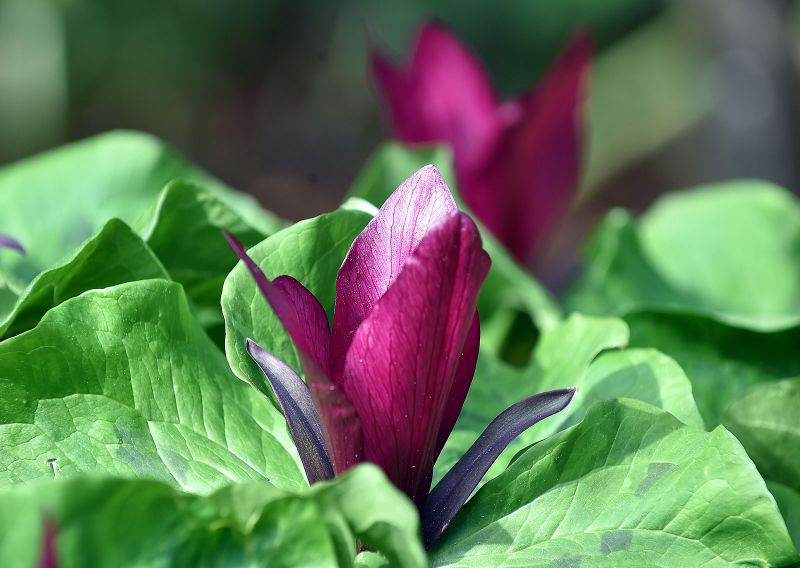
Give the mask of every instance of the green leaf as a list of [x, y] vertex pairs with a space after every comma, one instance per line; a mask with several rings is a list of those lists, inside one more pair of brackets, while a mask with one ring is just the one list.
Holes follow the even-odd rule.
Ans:
[[695, 399], [707, 426], [711, 429], [720, 423], [722, 413], [730, 402], [750, 387], [786, 377], [800, 375], [800, 352], [796, 349], [800, 342], [800, 326], [772, 332], [757, 332], [722, 323], [711, 317], [684, 311], [651, 310], [632, 313], [625, 318], [631, 329], [631, 346], [656, 348], [674, 358], [690, 377]]
[[782, 515], [784, 519], [795, 546], [800, 554], [800, 492], [794, 490], [779, 483], [767, 481], [767, 485], [770, 491], [775, 498]]
[[[247, 252], [271, 279], [283, 274], [293, 276], [310, 290], [319, 300], [331, 316], [334, 304], [336, 276], [352, 242], [371, 219], [370, 215], [361, 211], [341, 209], [315, 218], [299, 222], [274, 234]], [[271, 399], [273, 395], [261, 371], [246, 353], [245, 341], [248, 337], [301, 373], [296, 352], [287, 334], [258, 289], [243, 263], [239, 263], [226, 278], [222, 294], [222, 306], [226, 329], [225, 348], [230, 367], [238, 377], [254, 386]]]
[[268, 236], [253, 228], [222, 200], [204, 188], [185, 181], [178, 180], [169, 183], [159, 197], [153, 217], [143, 234], [146, 241], [164, 265], [172, 279], [181, 283], [206, 329], [222, 345], [224, 341], [224, 325], [220, 305], [221, 291], [225, 279], [238, 260], [232, 253], [222, 234], [225, 229], [234, 234], [249, 248]]
[[593, 318], [573, 314], [558, 326], [543, 334], [530, 367], [522, 370], [515, 369], [485, 353], [480, 354], [475, 377], [458, 422], [437, 463], [435, 479], [440, 478], [467, 450], [493, 418], [512, 404], [526, 397], [551, 389], [575, 386], [577, 391], [570, 405], [562, 412], [532, 427], [516, 439], [494, 464], [486, 477], [491, 478], [501, 472], [519, 450], [581, 420], [590, 406], [597, 401], [615, 399], [619, 397], [637, 398], [669, 411], [684, 422], [701, 428], [703, 423], [692, 396], [691, 385], [681, 368], [670, 358], [654, 350], [603, 351], [623, 347], [627, 340], [627, 328], [621, 320]]
[[[228, 486], [208, 496], [191, 495], [158, 481], [99, 478], [76, 478], [68, 481], [39, 483], [0, 492], [0, 561], [5, 568], [27, 568], [34, 565], [41, 548], [43, 520], [48, 517], [58, 528], [56, 543], [59, 566], [187, 566], [249, 567], [266, 565], [279, 567], [314, 566], [326, 567], [353, 566], [357, 539], [384, 554], [399, 568], [414, 568], [428, 565], [419, 540], [417, 513], [413, 505], [373, 466], [363, 466], [330, 483], [319, 484], [302, 492], [289, 492], [261, 482]], [[361, 498], [352, 498], [356, 490]]]
[[87, 472], [158, 479], [187, 490], [207, 493], [231, 481], [268, 480], [277, 486], [294, 489], [305, 485], [300, 463], [282, 416], [262, 396], [233, 377], [221, 352], [212, 344], [190, 312], [181, 285], [161, 280], [148, 280], [85, 293], [48, 311], [34, 329], [0, 343], [0, 485], [56, 476], [61, 477]]
[[557, 416], [558, 420], [551, 423], [549, 428], [544, 428], [539, 437], [561, 430], [582, 420], [586, 412], [595, 402], [623, 398], [631, 398], [643, 401], [665, 410], [686, 424], [700, 429], [704, 429], [704, 423], [693, 398], [691, 384], [683, 369], [671, 358], [655, 350], [645, 349], [628, 349], [624, 351], [603, 353], [591, 364], [579, 384], [580, 388], [569, 407]]
[[[509, 349], [522, 349], [522, 355], [507, 357], [513, 360], [526, 360], [537, 330], [522, 330], [515, 326], [522, 314], [540, 330], [552, 328], [561, 318], [561, 311], [550, 295], [537, 281], [512, 259], [508, 253], [485, 228], [481, 227], [484, 246], [492, 260], [492, 266], [482, 288], [479, 303], [482, 325], [482, 341], [485, 348], [504, 356]], [[379, 207], [402, 182], [417, 170], [426, 165], [433, 164], [439, 168], [461, 209], [468, 210], [459, 196], [450, 153], [445, 146], [423, 147], [410, 147], [395, 143], [386, 143], [375, 152], [359, 175], [348, 193], [348, 197], [362, 198]], [[518, 340], [522, 334], [522, 346], [508, 345], [509, 340]], [[472, 214], [473, 219], [481, 225], [476, 215]]]
[[188, 164], [157, 139], [142, 133], [117, 131], [76, 142], [0, 169], [0, 226], [23, 242], [28, 250], [27, 257], [3, 257], [1, 267], [8, 269], [17, 277], [27, 283], [41, 271], [58, 261], [96, 231], [109, 219], [117, 217], [130, 224], [138, 221], [148, 212], [166, 183], [176, 178], [185, 178], [199, 183], [222, 199], [237, 212], [252, 226], [268, 235], [276, 227], [274, 218], [260, 208], [252, 198], [229, 189], [207, 174]]
[[[463, 456], [493, 419], [511, 405], [525, 398], [553, 388], [577, 386], [595, 357], [605, 349], [623, 346], [627, 339], [627, 329], [622, 321], [588, 318], [574, 314], [558, 326], [543, 334], [534, 354], [532, 362], [527, 368], [518, 369], [502, 361], [490, 352], [481, 348], [472, 384], [457, 422], [435, 465], [434, 484]], [[530, 429], [514, 440], [492, 465], [485, 476], [484, 481], [496, 476], [504, 470], [517, 452], [539, 438], [535, 433], [559, 418], [555, 415]]]
[[800, 406], [800, 377], [758, 385], [747, 391], [729, 405], [722, 419], [723, 424], [738, 438], [762, 475], [767, 480], [768, 486], [778, 503], [796, 547], [800, 550], [800, 453], [800, 419], [798, 413]]
[[766, 182], [742, 181], [720, 184], [662, 198], [647, 214], [641, 223], [640, 231], [644, 255], [651, 259], [658, 272], [677, 288], [696, 298], [710, 309], [740, 315], [768, 328], [790, 315], [796, 319], [800, 312], [800, 205], [789, 192]]
[[418, 512], [415, 505], [401, 492], [391, 484], [380, 469], [370, 464], [363, 464], [333, 482], [316, 484], [309, 490], [323, 511], [336, 510], [345, 520], [356, 538], [367, 547], [381, 552], [389, 561], [391, 566], [406, 567], [427, 566], [428, 562], [421, 545]]
[[535, 349], [531, 364], [523, 369], [514, 368], [489, 355], [481, 354], [472, 386], [465, 405], [462, 422], [470, 420], [472, 415], [479, 417], [480, 427], [488, 424], [487, 418], [491, 419], [512, 404], [536, 393], [557, 388], [575, 386], [597, 355], [605, 350], [624, 347], [628, 340], [628, 329], [623, 321], [611, 318], [596, 318], [573, 314], [557, 326], [543, 333]]
[[733, 564], [784, 565], [796, 559], [796, 553], [773, 498], [737, 440], [721, 427], [710, 433], [687, 426], [668, 413], [636, 400], [599, 403], [589, 411], [582, 423], [528, 448], [503, 474], [486, 484], [464, 507], [432, 553], [435, 566], [591, 566], [596, 567], [645, 566], [729, 566]]
[[568, 308], [584, 313], [599, 315], [623, 315], [643, 306], [667, 306], [687, 304], [692, 301], [672, 287], [656, 270], [642, 252], [635, 219], [627, 211], [616, 209], [609, 212], [590, 240], [584, 253], [585, 267], [565, 299]]
[[163, 190], [158, 200], [154, 216], [144, 233], [143, 237], [165, 266], [173, 280], [182, 283], [188, 296], [197, 302], [218, 304], [224, 279], [237, 262], [221, 233], [225, 230], [232, 232], [248, 247], [255, 245], [267, 236], [254, 229], [220, 199], [202, 187], [179, 180], [169, 183]]
[[756, 386], [730, 404], [725, 413], [722, 422], [740, 441], [764, 477], [769, 480], [778, 482], [800, 492], [800, 379], [789, 379]]
[[638, 223], [622, 212], [612, 212], [593, 240], [588, 252], [586, 271], [566, 301], [572, 308], [600, 315], [621, 315], [646, 308], [663, 307], [690, 309], [733, 325], [760, 331], [776, 331], [800, 324], [800, 205], [791, 194], [767, 182], [741, 181], [708, 186], [663, 197]]
[[144, 242], [123, 222], [117, 219], [111, 219], [100, 230], [75, 251], [72, 257], [54, 267], [39, 274], [23, 292], [12, 309], [0, 323], [0, 338], [17, 335], [34, 327], [48, 310], [88, 290], [104, 288], [128, 282], [157, 278], [168, 278], [165, 269]]

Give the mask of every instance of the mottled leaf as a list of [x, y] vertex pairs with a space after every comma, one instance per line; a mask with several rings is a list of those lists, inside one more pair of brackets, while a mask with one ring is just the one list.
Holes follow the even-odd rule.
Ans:
[[299, 461], [282, 415], [259, 394], [233, 377], [221, 352], [210, 341], [192, 315], [180, 285], [162, 280], [148, 280], [87, 292], [48, 311], [34, 329], [0, 343], [0, 485], [53, 477], [69, 477], [82, 472], [159, 479], [179, 488], [206, 493], [233, 481], [268, 480], [279, 487], [294, 488], [305, 486]]
[[595, 567], [650, 566], [729, 566], [738, 564], [787, 565], [798, 557], [773, 498], [737, 439], [721, 427], [709, 433], [687, 426], [668, 413], [640, 401], [626, 400], [595, 404], [580, 424], [528, 448], [505, 472], [485, 485], [464, 507], [432, 551], [434, 566], [591, 566]]

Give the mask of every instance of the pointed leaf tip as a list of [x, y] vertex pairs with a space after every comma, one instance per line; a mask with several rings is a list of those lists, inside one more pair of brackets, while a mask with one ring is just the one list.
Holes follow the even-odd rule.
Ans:
[[318, 412], [313, 402], [310, 390], [304, 381], [288, 366], [248, 338], [247, 343], [247, 352], [261, 369], [269, 382], [283, 411], [310, 484], [320, 481], [328, 480], [334, 478], [334, 471]]
[[9, 248], [15, 250], [24, 256], [26, 254], [26, 250], [24, 246], [16, 239], [8, 235], [0, 234], [0, 248]]
[[544, 392], [514, 404], [496, 417], [483, 432], [478, 439], [437, 485], [429, 495], [422, 512], [422, 524], [423, 540], [426, 548], [430, 548], [442, 534], [467, 500], [486, 472], [506, 447], [520, 434], [540, 421], [561, 411], [570, 403], [575, 392], [575, 387]]
[[290, 276], [280, 276], [271, 281], [257, 264], [248, 254], [241, 242], [231, 233], [224, 231], [224, 236], [235, 253], [243, 262], [250, 273], [259, 290], [274, 312], [299, 351], [306, 376], [309, 380], [321, 380], [327, 384], [330, 335], [327, 316], [324, 309], [315, 296], [298, 281]]

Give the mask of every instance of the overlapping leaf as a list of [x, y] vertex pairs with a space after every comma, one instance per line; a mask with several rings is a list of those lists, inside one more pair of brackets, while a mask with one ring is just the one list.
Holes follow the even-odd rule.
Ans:
[[738, 396], [751, 387], [787, 377], [800, 375], [800, 326], [769, 332], [753, 331], [721, 322], [711, 316], [679, 310], [647, 310], [628, 314], [625, 318], [631, 329], [631, 346], [656, 348], [668, 354], [678, 362], [692, 381], [692, 389], [700, 411], [708, 427], [712, 428], [719, 424], [724, 410]]
[[622, 351], [615, 350], [625, 346], [628, 340], [628, 327], [620, 320], [609, 318], [593, 318], [574, 314], [553, 329], [542, 334], [530, 365], [521, 369], [511, 367], [486, 352], [480, 354], [473, 384], [455, 429], [437, 463], [436, 478], [441, 477], [475, 440], [488, 423], [508, 406], [535, 393], [557, 388], [578, 387], [573, 401], [563, 412], [523, 433], [502, 455], [489, 472], [489, 477], [499, 474], [517, 451], [583, 419], [587, 409], [594, 402], [622, 397], [637, 398], [667, 410], [687, 424], [702, 427], [703, 423], [693, 399], [690, 382], [679, 366], [667, 356], [652, 350], [633, 349]]
[[282, 415], [257, 393], [233, 378], [222, 354], [216, 349], [192, 315], [180, 285], [162, 280], [147, 280], [85, 293], [49, 310], [34, 329], [0, 343], [0, 485], [51, 477], [54, 471], [59, 478], [85, 472], [160, 479], [189, 491], [208, 492], [232, 481], [268, 480], [279, 487], [296, 488], [306, 484]]
[[3, 257], [1, 268], [5, 268], [26, 284], [41, 271], [59, 260], [95, 232], [109, 219], [117, 217], [131, 224], [145, 217], [164, 186], [174, 178], [185, 178], [199, 183], [221, 199], [243, 217], [248, 224], [266, 235], [274, 232], [276, 225], [274, 218], [258, 206], [252, 198], [229, 189], [207, 174], [188, 164], [157, 139], [141, 133], [120, 131], [97, 136], [59, 148], [0, 169], [0, 228], [24, 242], [29, 254], [20, 258]]
[[740, 440], [762, 475], [768, 482], [768, 486], [778, 502], [796, 546], [800, 549], [800, 412], [800, 379], [789, 379], [758, 385], [748, 390], [729, 405], [721, 421]]
[[57, 527], [55, 546], [59, 566], [114, 566], [120, 568], [138, 566], [232, 567], [271, 566], [291, 568], [299, 566], [340, 567], [353, 566], [358, 541], [381, 553], [397, 568], [415, 568], [427, 565], [418, 535], [419, 522], [413, 505], [373, 466], [362, 466], [332, 483], [320, 484], [300, 492], [289, 492], [265, 483], [253, 482], [224, 487], [207, 496], [187, 494], [159, 481], [106, 478], [81, 478], [60, 482], [40, 483], [0, 492], [0, 563], [7, 568], [28, 568], [34, 565], [41, 550], [43, 519]]
[[775, 503], [737, 439], [721, 427], [709, 433], [685, 425], [670, 414], [635, 400], [595, 404], [580, 424], [527, 449], [503, 474], [486, 484], [462, 510], [432, 553], [434, 566], [590, 566], [596, 567], [645, 566], [728, 566], [736, 564], [786, 565], [798, 558]]
[[755, 331], [776, 331], [800, 324], [800, 205], [791, 194], [766, 182], [740, 180], [673, 194], [663, 198], [638, 221], [621, 211], [612, 212], [595, 236], [588, 249], [586, 270], [567, 299], [570, 306], [585, 313], [622, 315], [632, 311], [658, 307], [679, 308], [711, 316], [720, 321]]
[[224, 326], [220, 306], [221, 291], [225, 279], [237, 262], [222, 236], [223, 231], [233, 232], [249, 248], [264, 239], [268, 234], [254, 228], [225, 201], [208, 189], [185, 181], [178, 180], [169, 183], [160, 194], [152, 218], [142, 232], [143, 237], [165, 267], [172, 279], [182, 284], [204, 326], [221, 346], [224, 342]]
[[67, 260], [39, 274], [23, 292], [11, 310], [0, 322], [0, 339], [18, 334], [33, 328], [48, 310], [71, 298], [91, 289], [98, 289], [133, 281], [157, 278], [168, 278], [165, 269], [145, 243], [124, 223], [117, 219], [112, 219], [87, 241]]

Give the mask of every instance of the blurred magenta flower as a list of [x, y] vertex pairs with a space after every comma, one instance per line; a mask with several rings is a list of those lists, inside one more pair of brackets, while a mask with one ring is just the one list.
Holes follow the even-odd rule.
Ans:
[[569, 388], [524, 400], [501, 415], [462, 460], [429, 497], [434, 463], [452, 430], [466, 398], [476, 365], [480, 335], [475, 301], [491, 264], [474, 221], [458, 209], [436, 167], [427, 166], [408, 179], [395, 191], [353, 243], [338, 273], [332, 329], [322, 305], [300, 282], [286, 275], [270, 281], [231, 234], [225, 235], [248, 269], [298, 350], [307, 384], [289, 367], [248, 338], [247, 351], [264, 372], [282, 408], [310, 482], [328, 479], [364, 461], [376, 463], [421, 509], [431, 511], [427, 532], [430, 543], [441, 533], [499, 454], [523, 429], [565, 407], [573, 395]]
[[524, 262], [541, 246], [543, 239], [567, 211], [579, 183], [583, 129], [582, 112], [585, 87], [592, 50], [589, 35], [581, 32], [571, 42], [536, 88], [511, 101], [501, 102], [477, 57], [450, 32], [435, 22], [422, 26], [408, 68], [398, 68], [378, 52], [371, 53], [371, 69], [377, 88], [384, 99], [396, 137], [407, 143], [446, 143], [451, 147], [460, 192], [466, 204], [519, 261]]

